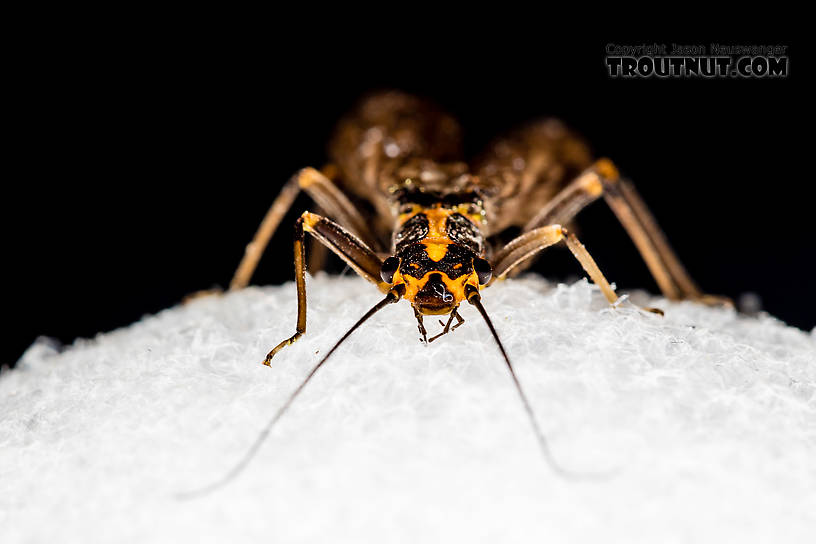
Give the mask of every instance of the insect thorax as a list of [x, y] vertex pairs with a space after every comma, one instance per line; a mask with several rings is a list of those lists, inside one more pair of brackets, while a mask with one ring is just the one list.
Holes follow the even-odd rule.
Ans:
[[462, 245], [474, 252], [478, 256], [484, 256], [485, 242], [482, 232], [485, 222], [484, 204], [481, 195], [475, 191], [445, 193], [441, 192], [411, 189], [409, 179], [408, 183], [395, 192], [393, 202], [398, 212], [392, 240], [392, 251], [396, 254], [410, 245], [423, 242]]

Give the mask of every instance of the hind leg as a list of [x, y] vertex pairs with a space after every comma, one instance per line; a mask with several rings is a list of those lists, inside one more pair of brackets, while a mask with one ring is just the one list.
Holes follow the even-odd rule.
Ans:
[[690, 299], [709, 304], [731, 304], [728, 298], [703, 294], [674, 253], [661, 229], [632, 184], [621, 178], [613, 163], [607, 159], [601, 159], [579, 176], [559, 193], [525, 226], [524, 231], [528, 232], [545, 225], [568, 223], [587, 205], [599, 198], [603, 197], [633, 241], [662, 292], [669, 300]]

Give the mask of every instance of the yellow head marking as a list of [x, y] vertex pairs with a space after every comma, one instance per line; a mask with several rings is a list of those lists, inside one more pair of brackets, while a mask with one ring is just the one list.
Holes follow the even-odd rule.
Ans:
[[[450, 313], [451, 309], [467, 298], [465, 290], [467, 285], [479, 288], [478, 276], [474, 273], [465, 275], [452, 279], [445, 273], [434, 271], [425, 274], [421, 279], [398, 273], [394, 276], [394, 285], [405, 284], [405, 290], [404, 299], [416, 304], [417, 308], [425, 315], [438, 315]], [[427, 304], [427, 300], [423, 300], [422, 295], [426, 293], [429, 282], [433, 274], [438, 274], [446, 292], [436, 291], [432, 293], [438, 296], [438, 305]]]

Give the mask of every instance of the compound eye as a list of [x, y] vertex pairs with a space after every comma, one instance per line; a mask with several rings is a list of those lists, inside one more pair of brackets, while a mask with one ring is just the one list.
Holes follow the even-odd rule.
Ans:
[[492, 276], [492, 268], [490, 264], [487, 260], [478, 257], [473, 260], [474, 269], [477, 274], [480, 285], [484, 285], [488, 283]]
[[397, 257], [392, 256], [387, 258], [383, 263], [380, 273], [383, 281], [389, 284], [392, 283], [394, 274], [396, 273], [399, 267], [400, 261]]

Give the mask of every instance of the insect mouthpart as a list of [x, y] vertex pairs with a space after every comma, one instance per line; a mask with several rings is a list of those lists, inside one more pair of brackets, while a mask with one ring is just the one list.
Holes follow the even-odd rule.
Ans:
[[441, 273], [437, 272], [429, 275], [428, 279], [423, 288], [418, 291], [414, 298], [414, 305], [422, 314], [429, 315], [437, 315], [450, 313], [458, 303], [454, 294], [449, 291], [444, 281]]

